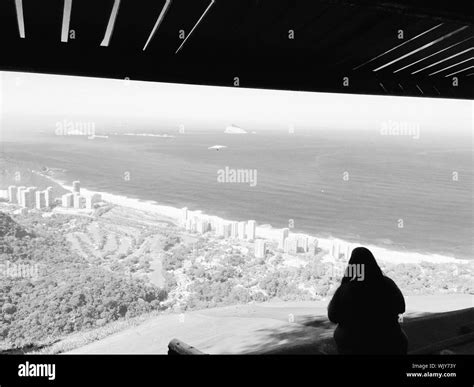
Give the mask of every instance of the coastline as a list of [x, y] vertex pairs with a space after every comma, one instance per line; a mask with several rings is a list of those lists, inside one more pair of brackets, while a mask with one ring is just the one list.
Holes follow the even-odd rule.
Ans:
[[[138, 199], [106, 192], [95, 191], [80, 187], [86, 195], [100, 194], [104, 201], [123, 207], [146, 212], [168, 218], [178, 225], [181, 215], [181, 209], [175, 207], [163, 205], [155, 201]], [[377, 260], [392, 264], [413, 263], [418, 264], [422, 262], [437, 264], [449, 263], [466, 264], [470, 262], [469, 260], [446, 256], [438, 254], [424, 254], [415, 252], [391, 250], [386, 248], [371, 244], [364, 244], [364, 246], [371, 250]], [[334, 244], [338, 244], [342, 247], [341, 252], [348, 244], [352, 249], [358, 245], [339, 238], [324, 238], [299, 232], [291, 234], [304, 236], [308, 237], [309, 241], [317, 239], [319, 247], [329, 252]], [[269, 224], [259, 225], [257, 220], [256, 236], [266, 240], [277, 241], [281, 228], [275, 228]], [[48, 179], [66, 190], [72, 190], [72, 187], [63, 181], [37, 171], [34, 172]], [[213, 215], [207, 214], [200, 210], [189, 210], [190, 214], [203, 216], [212, 220], [218, 220], [227, 222], [231, 222], [231, 219], [226, 219]], [[333, 259], [329, 253], [322, 258], [329, 261]]]

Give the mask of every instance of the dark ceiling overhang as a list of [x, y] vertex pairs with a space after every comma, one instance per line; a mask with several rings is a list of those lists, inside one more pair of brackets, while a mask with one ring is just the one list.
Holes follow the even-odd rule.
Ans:
[[[348, 93], [454, 98], [472, 98], [474, 66], [473, 47], [473, 16], [471, 3], [454, 1], [398, 0], [379, 2], [372, 0], [164, 0], [143, 2], [128, 0], [3, 0], [0, 4], [0, 31], [3, 47], [0, 63], [1, 70], [47, 73], [224, 86], [233, 86], [237, 76], [241, 87]], [[180, 29], [186, 32], [186, 41], [180, 38]], [[289, 39], [289, 30], [294, 31], [294, 39]], [[73, 29], [75, 36], [66, 34]]]

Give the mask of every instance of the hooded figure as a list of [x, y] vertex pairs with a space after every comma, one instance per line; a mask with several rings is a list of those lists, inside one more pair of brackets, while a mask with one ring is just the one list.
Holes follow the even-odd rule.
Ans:
[[[328, 314], [329, 320], [338, 324], [334, 336], [339, 354], [407, 354], [407, 339], [398, 322], [398, 315], [405, 312], [405, 303], [403, 295], [395, 283], [389, 278], [384, 276], [373, 255], [367, 248], [359, 247], [353, 251], [340, 286], [336, 291], [328, 307]], [[357, 272], [357, 276], [350, 274]]]

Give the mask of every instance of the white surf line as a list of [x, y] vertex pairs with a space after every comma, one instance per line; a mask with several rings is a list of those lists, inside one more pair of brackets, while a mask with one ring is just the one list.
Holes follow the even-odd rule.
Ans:
[[469, 70], [473, 68], [474, 68], [474, 66], [470, 66], [468, 67], [467, 67], [461, 70], [459, 70], [455, 72], [449, 74], [444, 77], [447, 77], [463, 72], [467, 70]]
[[402, 46], [418, 38], [443, 25], [443, 23], [442, 23], [433, 27], [428, 30], [423, 32], [408, 40], [390, 49], [363, 63], [353, 68], [353, 70], [355, 70], [373, 61]]
[[215, 0], [211, 0], [211, 2], [206, 9], [199, 19], [190, 32], [187, 36], [183, 41], [182, 43], [178, 48], [175, 53], [176, 54], [179, 52], [184, 45], [185, 43], [192, 34], [193, 32], [197, 27], [215, 2]]
[[411, 73], [412, 75], [422, 71], [426, 69], [430, 68], [438, 64], [446, 61], [455, 57], [463, 54], [472, 50], [474, 50], [474, 48], [470, 48], [465, 50], [450, 56], [432, 64], [424, 67], [424, 68], [418, 70]]
[[114, 3], [108, 23], [104, 37], [100, 45], [101, 46], [108, 46], [110, 42], [111, 37], [113, 33], [115, 23], [119, 8], [120, 4], [120, 0], [115, 0]]
[[474, 59], [473, 57], [471, 57], [467, 59], [442, 69], [429, 74], [429, 76], [431, 76], [454, 67], [471, 60]]
[[15, 4], [17, 16], [17, 20], [18, 24], [20, 38], [25, 38], [25, 29], [23, 11], [23, 5], [22, 0], [15, 0]]
[[153, 38], [155, 34], [162, 22], [171, 4], [172, 0], [166, 0], [166, 1], [151, 32], [146, 43], [145, 44], [143, 48], [143, 51], [145, 51], [147, 47]]
[[460, 32], [469, 27], [470, 26], [464, 26], [460, 28], [447, 34], [440, 37], [435, 40], [428, 43], [408, 53], [403, 55], [402, 56], [387, 63], [371, 71], [376, 72], [391, 65], [416, 53], [434, 45], [450, 37], [459, 32]]
[[70, 21], [72, 5], [72, 0], [64, 0], [64, 7], [62, 24], [61, 41], [62, 42], [68, 42], [69, 32]]
[[464, 42], [473, 38], [474, 37], [469, 37], [461, 41], [447, 47], [428, 56], [422, 58], [397, 70], [396, 70], [392, 73], [396, 73], [414, 65], [431, 57], [437, 55], [458, 45]]

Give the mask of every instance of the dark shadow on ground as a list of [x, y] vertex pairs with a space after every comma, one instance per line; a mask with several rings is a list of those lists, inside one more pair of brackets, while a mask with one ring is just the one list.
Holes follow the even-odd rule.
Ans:
[[[249, 354], [337, 354], [335, 343], [333, 339], [333, 333], [336, 326], [323, 316], [316, 317], [308, 315], [294, 316], [294, 321], [277, 329], [262, 329], [257, 332], [265, 338], [243, 351]], [[427, 348], [425, 353], [440, 353], [439, 349], [435, 349], [434, 344], [469, 334], [474, 333], [474, 307], [461, 310], [441, 313], [425, 313], [408, 315], [404, 320], [402, 326], [408, 337], [409, 343], [409, 352]], [[461, 346], [463, 353], [474, 347], [472, 343], [467, 343]]]

